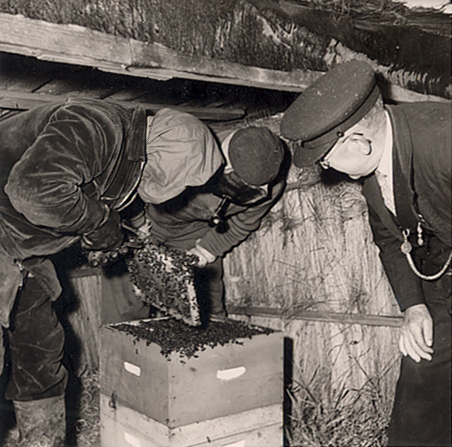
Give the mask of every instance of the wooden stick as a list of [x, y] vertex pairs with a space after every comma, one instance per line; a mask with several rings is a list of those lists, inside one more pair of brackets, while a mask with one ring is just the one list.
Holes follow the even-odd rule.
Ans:
[[228, 313], [234, 315], [240, 315], [261, 317], [278, 318], [286, 320], [297, 320], [325, 322], [344, 324], [354, 324], [374, 326], [400, 327], [403, 321], [402, 317], [395, 316], [373, 315], [350, 314], [330, 312], [306, 311], [292, 311], [292, 313], [285, 310], [275, 308], [228, 306]]
[[[108, 101], [117, 103], [127, 107], [135, 107], [140, 106], [145, 108], [154, 113], [163, 108], [167, 107], [196, 115], [199, 119], [212, 120], [230, 120], [243, 118], [245, 114], [244, 110], [239, 108], [231, 109], [226, 109], [210, 107], [195, 107], [159, 104], [135, 101], [126, 101], [108, 100]], [[19, 110], [27, 110], [38, 105], [51, 102], [64, 101], [68, 99], [71, 95], [56, 95], [32, 93], [18, 91], [0, 90], [0, 108]]]

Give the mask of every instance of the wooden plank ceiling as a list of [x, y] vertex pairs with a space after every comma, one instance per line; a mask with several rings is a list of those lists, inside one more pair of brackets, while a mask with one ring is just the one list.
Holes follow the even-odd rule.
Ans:
[[205, 121], [231, 121], [270, 115], [283, 110], [292, 102], [296, 94], [288, 92], [200, 81], [188, 79], [173, 78], [166, 81], [103, 72], [91, 67], [44, 61], [31, 57], [0, 52], [0, 107], [4, 114], [27, 109], [45, 102], [64, 100], [69, 97], [88, 97], [120, 102], [129, 105], [139, 104], [154, 112], [164, 107], [171, 107], [191, 113]]
[[450, 99], [450, 17], [435, 12], [408, 14], [391, 0], [348, 0], [339, 2], [290, 0], [108, 0], [84, 2], [69, 0], [55, 4], [46, 0], [35, 0], [31, 3], [17, 0], [0, 1], [0, 108], [22, 110], [43, 102], [63, 99], [69, 96], [87, 96], [131, 103], [138, 102], [153, 110], [169, 105], [189, 111], [206, 120], [227, 121], [254, 115], [269, 114], [284, 110], [300, 91], [337, 63], [352, 59], [367, 60], [375, 69], [388, 89], [388, 98], [405, 100], [408, 91], [412, 94], [433, 95], [434, 99]]

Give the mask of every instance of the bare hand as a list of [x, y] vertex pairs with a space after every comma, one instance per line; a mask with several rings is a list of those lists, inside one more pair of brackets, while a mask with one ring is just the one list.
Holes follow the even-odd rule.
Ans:
[[399, 341], [399, 348], [404, 356], [410, 356], [415, 362], [419, 363], [423, 359], [431, 362], [433, 351], [432, 347], [433, 343], [433, 320], [427, 308], [424, 304], [419, 304], [406, 309], [404, 313], [404, 320]]
[[206, 265], [215, 261], [216, 257], [207, 250], [200, 246], [201, 245], [195, 244], [197, 245], [193, 248], [187, 251], [187, 254], [197, 256], [199, 260], [196, 266], [200, 268], [204, 268]]
[[151, 234], [152, 225], [151, 221], [145, 218], [139, 227], [135, 227], [136, 233], [139, 237], [140, 239], [144, 239], [148, 238]]

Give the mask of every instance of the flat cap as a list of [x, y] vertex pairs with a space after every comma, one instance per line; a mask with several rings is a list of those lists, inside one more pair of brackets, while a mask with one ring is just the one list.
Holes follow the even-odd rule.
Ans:
[[374, 71], [370, 65], [361, 61], [351, 61], [339, 65], [329, 71], [309, 86], [291, 105], [285, 112], [280, 125], [281, 136], [298, 142], [292, 159], [296, 167], [303, 167], [311, 165], [323, 157], [334, 145], [344, 132], [361, 120], [370, 110], [377, 101], [380, 91], [377, 85]]
[[259, 186], [269, 183], [274, 180], [279, 172], [284, 156], [283, 142], [266, 127], [258, 127], [250, 126], [236, 131], [232, 137], [229, 144], [229, 156], [233, 169], [240, 178], [250, 185]]

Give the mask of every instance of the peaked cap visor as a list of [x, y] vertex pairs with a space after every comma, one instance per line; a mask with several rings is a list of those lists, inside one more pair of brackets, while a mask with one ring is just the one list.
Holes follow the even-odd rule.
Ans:
[[288, 139], [296, 142], [293, 159], [295, 166], [300, 167], [310, 166], [322, 158], [334, 145], [344, 132], [361, 120], [371, 109], [376, 102], [380, 94], [373, 69], [367, 63], [359, 61], [352, 61], [337, 66], [310, 85], [292, 104], [285, 113], [281, 121], [281, 135]]

